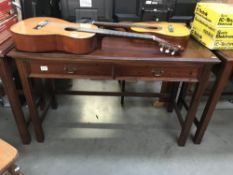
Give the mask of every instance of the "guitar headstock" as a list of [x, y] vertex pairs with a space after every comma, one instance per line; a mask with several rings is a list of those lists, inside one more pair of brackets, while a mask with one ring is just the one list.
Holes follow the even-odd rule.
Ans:
[[174, 44], [172, 44], [168, 42], [163, 42], [159, 43], [160, 48], [160, 52], [167, 54], [169, 54], [173, 56], [180, 52], [182, 52], [184, 49], [182, 46]]
[[160, 52], [167, 54], [169, 54], [173, 56], [180, 52], [181, 52], [185, 49], [180, 45], [171, 43], [170, 42], [155, 36], [153, 36], [153, 41], [155, 41], [159, 44], [160, 50]]

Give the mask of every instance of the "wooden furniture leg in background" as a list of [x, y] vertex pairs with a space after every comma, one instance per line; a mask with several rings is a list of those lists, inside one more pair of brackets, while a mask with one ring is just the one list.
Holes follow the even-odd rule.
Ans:
[[44, 140], [44, 135], [42, 127], [42, 122], [40, 118], [39, 117], [35, 102], [35, 100], [33, 96], [31, 84], [30, 80], [28, 76], [26, 66], [25, 68], [24, 62], [20, 61], [17, 60], [16, 62], [19, 73], [23, 88], [24, 93], [27, 103], [29, 107], [29, 110], [32, 123], [33, 127], [35, 131], [36, 138], [38, 142], [43, 142]]
[[229, 79], [232, 72], [232, 68], [233, 66], [230, 62], [226, 61], [222, 64], [221, 70], [219, 74], [216, 82], [211, 93], [201, 118], [201, 120], [196, 132], [194, 139], [194, 143], [196, 144], [200, 144], [204, 135], [205, 131], [212, 116], [219, 98], [220, 98], [221, 94], [223, 91], [226, 84]]
[[184, 83], [182, 84], [179, 96], [177, 103], [179, 109], [181, 110], [183, 105], [182, 106], [182, 102], [186, 99], [184, 99], [186, 96], [188, 89], [189, 85], [190, 84], [186, 82], [182, 82]]
[[19, 133], [21, 137], [23, 144], [29, 144], [31, 141], [31, 139], [29, 131], [27, 127], [26, 121], [22, 110], [18, 95], [15, 85], [13, 81], [13, 77], [10, 71], [6, 58], [1, 58], [0, 61], [0, 74], [3, 81], [4, 88], [7, 95], [8, 96], [12, 111], [14, 115], [15, 120], [18, 128]]
[[[122, 80], [120, 84], [121, 88], [121, 92], [125, 92], [125, 80]], [[125, 97], [123, 96], [121, 96], [121, 104], [122, 108], [124, 105], [124, 101]]]
[[33, 81], [33, 87], [37, 96], [40, 98], [39, 105], [40, 105], [40, 109], [43, 110], [45, 109], [46, 105], [45, 89], [43, 85], [42, 79], [35, 79], [31, 80]]
[[[173, 82], [162, 82], [160, 93], [169, 93], [170, 95], [171, 91], [173, 85]], [[168, 103], [168, 99], [160, 98], [154, 102], [153, 106], [156, 107], [163, 107], [167, 105]]]
[[52, 109], [57, 109], [58, 105], [56, 97], [56, 93], [55, 80], [53, 79], [47, 79], [46, 82], [47, 80], [48, 90], [49, 94], [50, 92], [49, 97], [50, 95], [50, 101]]
[[168, 90], [170, 90], [170, 95], [167, 107], [167, 111], [170, 112], [172, 112], [174, 107], [174, 101], [176, 101], [177, 93], [179, 88], [180, 82], [174, 82], [170, 84], [171, 83], [169, 83], [171, 87], [172, 88]]
[[190, 109], [189, 109], [184, 122], [182, 128], [180, 135], [180, 136], [178, 139], [178, 145], [181, 146], [185, 146], [185, 144], [190, 132], [192, 124], [194, 123], [195, 116], [198, 109], [198, 108], [201, 98], [203, 95], [206, 88], [207, 87], [210, 74], [211, 68], [210, 66], [205, 66], [203, 71], [204, 71], [202, 75], [203, 75], [197, 84], [193, 95], [192, 98], [190, 106]]

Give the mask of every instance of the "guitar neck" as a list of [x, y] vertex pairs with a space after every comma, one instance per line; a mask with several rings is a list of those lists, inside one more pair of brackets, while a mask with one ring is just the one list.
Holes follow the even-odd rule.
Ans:
[[142, 34], [130, 32], [117, 31], [105, 29], [97, 29], [83, 28], [79, 28], [78, 31], [82, 32], [95, 33], [103, 35], [107, 35], [121, 37], [129, 38], [140, 39], [154, 41], [160, 43], [167, 43], [166, 41], [153, 35], [146, 34]]
[[157, 29], [161, 29], [161, 27], [160, 26], [150, 25], [139, 24], [129, 23], [120, 23], [108, 22], [92, 21], [92, 25], [93, 24], [97, 26], [106, 27], [120, 28], [124, 28], [128, 29], [132, 27], [143, 28], [147, 29], [151, 29], [155, 30]]
[[113, 30], [103, 29], [97, 29], [81, 27], [78, 28], [68, 27], [64, 29], [67, 31], [75, 32], [74, 31], [80, 32], [95, 33], [101, 35], [107, 35], [120, 37], [131, 38], [147, 40], [153, 41], [158, 43], [160, 47], [160, 51], [163, 52], [164, 52], [165, 49], [165, 53], [170, 53], [170, 51], [172, 51], [171, 54], [172, 55], [176, 54], [175, 53], [183, 50], [183, 48], [179, 45], [174, 44], [170, 43], [169, 42], [154, 35], [146, 34], [142, 34], [130, 32], [117, 31]]

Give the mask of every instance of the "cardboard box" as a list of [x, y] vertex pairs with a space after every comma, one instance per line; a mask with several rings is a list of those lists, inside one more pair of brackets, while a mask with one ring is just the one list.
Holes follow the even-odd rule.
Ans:
[[219, 27], [221, 26], [228, 27], [232, 27], [233, 25], [233, 5], [231, 4], [215, 3], [211, 3], [205, 2], [207, 3], [202, 2], [204, 3], [197, 3], [197, 5], [195, 11], [196, 16], [198, 16], [206, 21], [206, 22], [215, 27]]
[[204, 45], [210, 49], [233, 49], [233, 28], [225, 27], [216, 27], [216, 28], [207, 24], [205, 20], [204, 20], [198, 16], [197, 15], [194, 19], [192, 27], [191, 33], [193, 36], [195, 38]]

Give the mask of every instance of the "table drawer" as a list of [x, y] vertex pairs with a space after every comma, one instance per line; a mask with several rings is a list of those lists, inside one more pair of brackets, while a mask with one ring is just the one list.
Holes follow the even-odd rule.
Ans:
[[61, 78], [69, 76], [79, 77], [96, 78], [108, 78], [112, 79], [113, 75], [112, 65], [107, 64], [103, 63], [100, 64], [96, 63], [75, 63], [73, 64], [69, 63], [65, 63], [63, 62], [54, 64], [50, 63], [43, 64], [39, 62], [35, 62], [37, 63], [31, 63], [29, 66], [30, 76], [36, 77], [39, 76], [46, 76], [57, 78], [61, 77]]
[[177, 79], [181, 80], [181, 79], [185, 81], [186, 80], [191, 81], [189, 80], [197, 81], [200, 70], [201, 69], [197, 66], [170, 66], [172, 65], [166, 66], [131, 66], [118, 65], [115, 69], [115, 77], [118, 79], [136, 78], [139, 79], [149, 79], [153, 80], [156, 79], [160, 80], [161, 79], [168, 80], [172, 80], [172, 81]]

